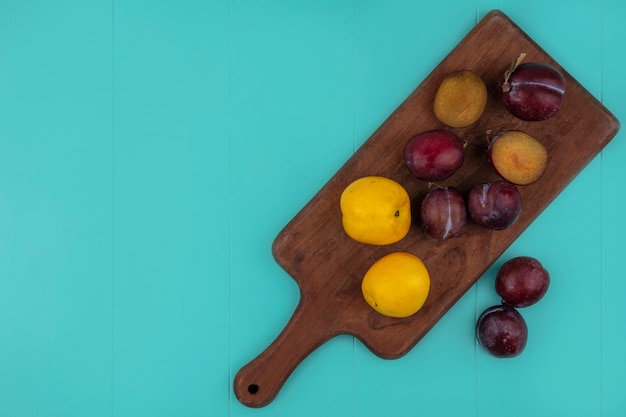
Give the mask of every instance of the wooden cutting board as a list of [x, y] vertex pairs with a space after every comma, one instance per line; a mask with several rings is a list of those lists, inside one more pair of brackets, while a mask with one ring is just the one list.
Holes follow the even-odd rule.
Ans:
[[[282, 332], [268, 348], [239, 371], [234, 380], [234, 391], [241, 404], [252, 407], [261, 407], [271, 402], [294, 369], [316, 348], [338, 334], [354, 335], [375, 354], [386, 359], [400, 358], [410, 350], [617, 133], [619, 126], [617, 119], [502, 12], [492, 11], [465, 37], [276, 237], [273, 246], [274, 258], [299, 285], [301, 296], [299, 304]], [[475, 125], [462, 129], [451, 129], [468, 142], [465, 161], [459, 172], [438, 184], [455, 186], [466, 194], [474, 184], [498, 179], [489, 166], [486, 157], [486, 132], [516, 129], [524, 131], [543, 141], [550, 155], [546, 171], [538, 181], [530, 185], [518, 187], [523, 198], [523, 209], [518, 221], [507, 230], [489, 231], [469, 221], [461, 235], [444, 241], [431, 238], [423, 233], [416, 215], [407, 237], [393, 245], [377, 247], [352, 241], [343, 231], [339, 203], [341, 193], [348, 184], [361, 176], [378, 175], [394, 179], [405, 187], [417, 208], [429, 185], [412, 177], [404, 165], [403, 148], [411, 137], [423, 131], [446, 127], [435, 118], [432, 110], [434, 95], [443, 77], [451, 71], [469, 69], [481, 76], [488, 86], [490, 96], [485, 113]], [[385, 317], [372, 310], [362, 298], [360, 284], [364, 273], [376, 260], [393, 251], [408, 251], [423, 260], [431, 275], [431, 290], [425, 305], [413, 316], [403, 319]], [[524, 62], [545, 62], [561, 70], [566, 77], [567, 85], [563, 107], [552, 119], [540, 122], [524, 122], [508, 114], [499, 101], [498, 88], [502, 75], [521, 51], [527, 54]]]

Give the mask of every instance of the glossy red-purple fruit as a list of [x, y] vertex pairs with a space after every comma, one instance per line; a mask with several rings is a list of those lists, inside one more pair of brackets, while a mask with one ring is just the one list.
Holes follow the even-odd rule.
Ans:
[[518, 356], [522, 353], [527, 343], [528, 337], [528, 331], [526, 323], [521, 314], [514, 308], [505, 304], [488, 307], [480, 316], [477, 322], [476, 329], [476, 337], [482, 347], [490, 354], [496, 357], [503, 358], [509, 358]]
[[434, 238], [445, 239], [457, 236], [461, 233], [462, 229], [466, 222], [466, 208], [464, 199], [460, 192], [455, 187], [437, 187], [428, 192], [422, 201], [420, 208], [420, 214], [423, 231]]
[[558, 112], [562, 105], [565, 92], [566, 80], [562, 73], [553, 67], [543, 63], [527, 63], [517, 66], [502, 83], [502, 101], [507, 110], [519, 119], [530, 121], [541, 121], [549, 118]]
[[497, 273], [495, 283], [495, 289], [498, 295], [502, 297], [503, 301], [512, 306], [518, 308], [526, 307], [536, 303], [545, 295], [548, 290], [550, 282], [550, 276], [548, 272], [538, 260], [532, 257], [524, 256], [520, 256], [511, 259], [504, 263]]
[[476, 184], [470, 191], [468, 197], [467, 206], [471, 219], [476, 223], [489, 229], [500, 230], [507, 228], [514, 224], [521, 212], [522, 208], [522, 201], [521, 196], [516, 186], [506, 181], [496, 181], [490, 183]]
[[430, 182], [439, 181], [449, 177], [460, 168], [464, 160], [465, 153], [463, 141], [456, 135], [448, 130], [438, 129], [420, 133], [409, 140], [404, 149], [404, 157], [407, 168], [415, 177], [421, 180]]

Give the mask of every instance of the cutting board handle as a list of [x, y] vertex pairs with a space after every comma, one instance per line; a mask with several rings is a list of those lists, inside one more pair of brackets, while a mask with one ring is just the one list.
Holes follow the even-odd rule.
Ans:
[[333, 329], [332, 323], [325, 322], [318, 307], [308, 305], [301, 299], [292, 316], [280, 334], [262, 353], [242, 368], [235, 376], [233, 385], [235, 395], [240, 402], [249, 407], [259, 408], [269, 404], [276, 396], [287, 379], [295, 369], [311, 352], [337, 334]]

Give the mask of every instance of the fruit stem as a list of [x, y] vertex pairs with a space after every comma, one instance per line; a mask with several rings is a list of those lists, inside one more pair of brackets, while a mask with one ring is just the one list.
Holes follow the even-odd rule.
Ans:
[[488, 146], [490, 144], [492, 140], [492, 133], [493, 133], [491, 129], [490, 129], [485, 132], [485, 138]]
[[525, 57], [526, 55], [527, 54], [522, 52], [513, 60], [509, 70], [506, 71], [504, 75], [504, 81], [502, 87], [503, 92], [509, 92], [511, 88], [509, 82], [509, 80], [512, 74], [517, 68]]

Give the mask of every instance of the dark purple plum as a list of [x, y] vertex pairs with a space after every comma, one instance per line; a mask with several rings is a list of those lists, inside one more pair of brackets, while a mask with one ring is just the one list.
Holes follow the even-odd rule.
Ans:
[[528, 335], [528, 331], [526, 323], [521, 314], [514, 308], [505, 304], [488, 307], [480, 316], [477, 321], [476, 330], [476, 337], [482, 347], [490, 354], [496, 357], [503, 358], [509, 358], [518, 356], [522, 353], [527, 343]]
[[506, 229], [515, 223], [521, 212], [522, 208], [522, 200], [519, 192], [515, 185], [505, 181], [496, 181], [494, 182], [479, 184], [473, 187], [468, 196], [467, 206], [471, 219], [476, 223], [489, 229], [498, 230]]
[[566, 80], [561, 72], [548, 64], [533, 62], [519, 65], [513, 64], [512, 68], [506, 73], [502, 85], [502, 101], [506, 109], [517, 118], [528, 121], [540, 121], [550, 118], [558, 112], [562, 105], [565, 92]]
[[454, 187], [437, 187], [429, 191], [422, 201], [420, 208], [420, 213], [423, 231], [435, 238], [445, 239], [458, 236], [466, 222], [466, 208], [464, 199], [460, 192]]
[[464, 143], [458, 136], [451, 132], [443, 129], [438, 129], [420, 133], [409, 140], [404, 149], [404, 157], [406, 165], [412, 175], [421, 180], [431, 182], [439, 181], [449, 177], [460, 168], [463, 163], [465, 154]]
[[503, 301], [512, 306], [518, 308], [526, 307], [536, 303], [545, 295], [549, 287], [550, 281], [550, 276], [548, 272], [538, 260], [532, 257], [524, 256], [520, 256], [511, 259], [504, 263], [497, 273], [495, 283], [495, 289], [498, 295], [502, 297]]

